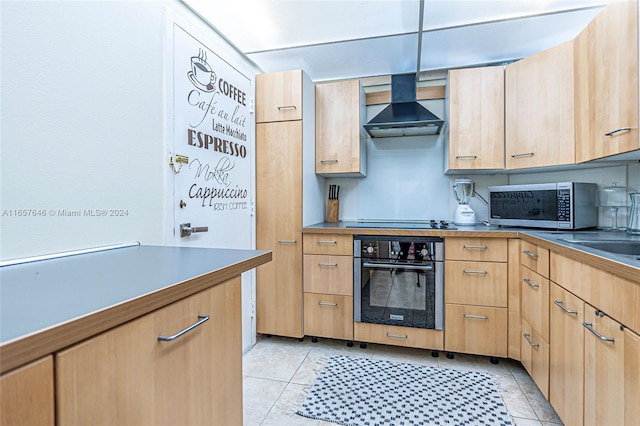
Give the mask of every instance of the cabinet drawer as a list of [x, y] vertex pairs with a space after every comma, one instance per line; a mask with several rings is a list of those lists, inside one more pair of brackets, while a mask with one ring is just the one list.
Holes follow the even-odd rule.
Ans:
[[446, 304], [445, 309], [446, 314], [445, 350], [450, 351], [497, 357], [507, 357], [507, 309], [477, 306]]
[[639, 280], [633, 281], [607, 272], [590, 265], [555, 253], [551, 253], [550, 272], [551, 280], [582, 299], [605, 312], [610, 316], [636, 332], [640, 332], [640, 287]]
[[316, 337], [323, 337], [349, 340], [353, 340], [353, 298], [348, 296], [343, 296], [323, 294], [304, 293], [304, 334]]
[[303, 247], [303, 252], [306, 254], [321, 254], [340, 255], [353, 256], [353, 239], [351, 235], [331, 234], [304, 234]]
[[349, 296], [353, 296], [353, 258], [349, 256], [307, 255], [304, 255], [304, 264], [303, 283], [304, 291], [310, 293], [320, 293], [342, 295]]
[[521, 362], [544, 396], [549, 399], [549, 344], [527, 321], [523, 320], [521, 326], [522, 331], [521, 350]]
[[549, 280], [534, 272], [524, 267], [521, 267], [521, 302], [522, 316], [545, 340], [549, 341], [549, 302], [550, 284]]
[[445, 238], [445, 260], [463, 260], [482, 261], [507, 262], [507, 240], [502, 238]]
[[507, 263], [481, 262], [455, 261], [446, 261], [445, 266], [445, 302], [449, 303], [503, 307], [507, 307]]
[[435, 350], [443, 350], [444, 346], [444, 332], [441, 330], [436, 330], [396, 326], [355, 322], [354, 325], [354, 340], [371, 343], [378, 343], [399, 346], [419, 348]]
[[521, 247], [520, 260], [521, 264], [536, 272], [546, 278], [549, 278], [549, 251], [529, 242], [523, 240], [521, 243]]

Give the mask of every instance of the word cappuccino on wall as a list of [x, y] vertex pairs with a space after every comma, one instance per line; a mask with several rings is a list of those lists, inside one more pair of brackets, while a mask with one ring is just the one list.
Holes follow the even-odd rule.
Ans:
[[200, 207], [209, 209], [213, 212], [235, 212], [249, 209], [251, 169], [250, 147], [249, 140], [250, 111], [247, 94], [250, 90], [250, 80], [239, 72], [190, 34], [178, 27], [174, 32], [174, 139], [176, 153], [188, 156], [189, 162], [176, 177], [176, 195], [196, 201]]

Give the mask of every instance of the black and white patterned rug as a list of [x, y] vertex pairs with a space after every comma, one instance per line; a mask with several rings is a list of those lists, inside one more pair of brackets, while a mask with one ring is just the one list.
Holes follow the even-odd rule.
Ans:
[[454, 370], [379, 360], [341, 356], [332, 356], [319, 374], [297, 414], [311, 418], [346, 425], [512, 425], [511, 418], [490, 376], [482, 372]]

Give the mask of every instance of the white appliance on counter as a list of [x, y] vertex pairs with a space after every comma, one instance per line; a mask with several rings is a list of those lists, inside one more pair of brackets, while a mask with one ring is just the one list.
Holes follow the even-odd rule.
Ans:
[[458, 203], [454, 215], [454, 223], [457, 225], [474, 225], [477, 223], [476, 214], [469, 204], [474, 191], [474, 184], [472, 180], [467, 178], [454, 179], [453, 192]]

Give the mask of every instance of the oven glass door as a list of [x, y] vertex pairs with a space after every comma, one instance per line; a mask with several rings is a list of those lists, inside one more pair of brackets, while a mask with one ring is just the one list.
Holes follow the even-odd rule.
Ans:
[[360, 291], [360, 322], [383, 324], [433, 329], [437, 328], [436, 319], [439, 308], [436, 291], [437, 285], [436, 280], [437, 274], [443, 272], [435, 270], [443, 263], [424, 261], [418, 262], [378, 259], [374, 260], [362, 258], [360, 262], [361, 280]]

